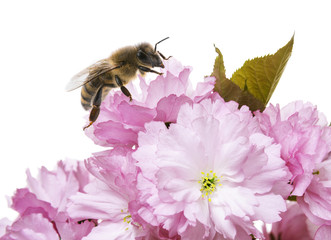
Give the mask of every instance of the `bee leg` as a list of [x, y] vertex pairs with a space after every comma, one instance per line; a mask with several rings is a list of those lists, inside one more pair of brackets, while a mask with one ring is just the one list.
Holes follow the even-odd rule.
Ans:
[[130, 101], [132, 101], [132, 97], [130, 92], [129, 91], [123, 84], [122, 80], [116, 75], [115, 76], [115, 80], [117, 84], [120, 88], [124, 95], [130, 98]]
[[93, 100], [93, 106], [89, 116], [89, 119], [90, 123], [82, 129], [84, 130], [89, 127], [95, 122], [99, 115], [100, 111], [100, 107], [102, 99], [102, 91], [104, 86], [102, 85], [98, 90]]
[[162, 75], [164, 73], [160, 73], [149, 68], [142, 66], [138, 66], [138, 69], [144, 72], [150, 72], [155, 73], [159, 75]]
[[160, 56], [165, 60], [167, 60], [173, 56], [170, 56], [166, 58], [161, 52], [157, 51]]

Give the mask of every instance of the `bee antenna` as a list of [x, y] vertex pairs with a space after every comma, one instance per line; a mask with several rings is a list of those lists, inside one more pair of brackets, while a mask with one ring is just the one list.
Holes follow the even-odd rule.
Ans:
[[155, 44], [154, 52], [156, 52], [157, 46], [157, 44], [161, 43], [163, 41], [168, 39], [170, 37], [167, 37], [161, 40]]

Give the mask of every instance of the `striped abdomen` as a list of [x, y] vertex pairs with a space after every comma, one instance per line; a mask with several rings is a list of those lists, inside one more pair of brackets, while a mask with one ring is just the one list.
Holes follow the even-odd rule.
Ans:
[[89, 110], [93, 105], [93, 100], [99, 88], [102, 87], [102, 101], [106, 97], [111, 88], [114, 88], [119, 87], [115, 84], [114, 79], [112, 73], [108, 72], [100, 75], [96, 78], [88, 82], [84, 85], [82, 86], [81, 91], [81, 103], [83, 107], [85, 110]]
[[101, 82], [99, 78], [97, 78], [89, 82], [82, 86], [81, 91], [81, 103], [83, 107], [85, 110], [89, 110], [91, 108], [93, 99], [98, 90], [101, 85]]

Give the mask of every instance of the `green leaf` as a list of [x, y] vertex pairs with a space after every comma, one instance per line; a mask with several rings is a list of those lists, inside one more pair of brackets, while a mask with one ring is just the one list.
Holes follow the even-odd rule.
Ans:
[[262, 57], [255, 58], [251, 60], [247, 60], [242, 67], [235, 72], [232, 76], [230, 80], [237, 85], [246, 92], [248, 92], [260, 101], [266, 106], [272, 95], [276, 87], [288, 61], [291, 55], [294, 42], [294, 34], [291, 39], [285, 46], [278, 50], [275, 54]]
[[[218, 84], [226, 79], [225, 68], [224, 63], [223, 56], [219, 49], [214, 45], [215, 49], [215, 50], [218, 54], [218, 55], [215, 60], [214, 66], [214, 70], [213, 74], [215, 74], [214, 76], [219, 80]], [[215, 86], [216, 88], [216, 85]]]
[[243, 105], [247, 105], [252, 112], [258, 110], [264, 111], [265, 105], [248, 92], [240, 89], [240, 87], [226, 78], [223, 57], [219, 49], [216, 46], [215, 49], [218, 55], [215, 60], [213, 72], [211, 75], [215, 77], [216, 79], [214, 90], [220, 94], [225, 101], [230, 101], [232, 100], [238, 102], [240, 107]]

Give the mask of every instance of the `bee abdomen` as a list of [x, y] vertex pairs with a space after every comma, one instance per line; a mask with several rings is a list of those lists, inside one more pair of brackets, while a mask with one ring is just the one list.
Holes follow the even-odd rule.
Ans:
[[81, 100], [81, 104], [82, 106], [85, 110], [89, 110], [91, 107], [91, 101], [92, 100], [88, 101], [82, 98]]
[[85, 110], [89, 110], [90, 109], [92, 104], [92, 100], [95, 95], [97, 91], [100, 86], [100, 82], [99, 79], [95, 79], [95, 80], [89, 82], [82, 86], [81, 91], [81, 103], [82, 105]]

